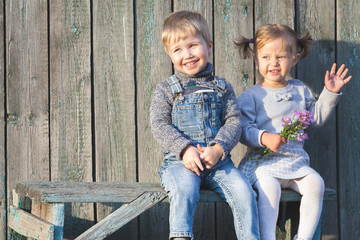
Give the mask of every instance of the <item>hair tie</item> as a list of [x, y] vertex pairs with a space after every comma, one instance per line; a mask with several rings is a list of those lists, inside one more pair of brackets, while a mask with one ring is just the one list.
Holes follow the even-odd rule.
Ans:
[[254, 39], [252, 37], [250, 40], [250, 43], [254, 43]]

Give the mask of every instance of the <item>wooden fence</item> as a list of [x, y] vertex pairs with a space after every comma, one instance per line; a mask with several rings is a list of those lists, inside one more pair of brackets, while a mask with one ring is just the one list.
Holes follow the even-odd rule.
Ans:
[[[8, 196], [15, 183], [21, 180], [62, 181], [122, 181], [159, 182], [157, 172], [162, 160], [161, 149], [152, 137], [149, 121], [149, 108], [151, 96], [156, 84], [172, 74], [171, 62], [165, 53], [159, 37], [164, 19], [173, 10], [188, 9], [201, 12], [208, 21], [213, 34], [214, 48], [212, 59], [216, 74], [230, 80], [238, 96], [244, 89], [254, 84], [257, 74], [252, 61], [240, 59], [234, 47], [233, 40], [242, 34], [250, 38], [258, 27], [267, 23], [282, 23], [294, 27], [300, 35], [309, 31], [315, 40], [311, 55], [300, 62], [291, 74], [307, 83], [317, 96], [324, 86], [324, 75], [334, 62], [345, 63], [354, 79], [344, 89], [342, 99], [328, 123], [320, 129], [309, 132], [310, 138], [306, 145], [313, 166], [323, 177], [327, 187], [336, 189], [338, 193], [337, 201], [326, 203], [323, 215], [323, 239], [360, 239], [360, 159], [359, 129], [360, 105], [358, 98], [359, 81], [360, 21], [360, 2], [356, 0], [121, 0], [0, 0], [0, 208], [0, 239], [6, 239]], [[194, 226], [196, 239], [235, 239], [229, 208], [223, 204], [206, 203], [199, 205]], [[138, 240], [168, 239], [168, 205], [164, 203], [153, 208], [109, 238]], [[65, 238], [71, 239], [119, 206], [106, 204], [74, 204], [67, 207]], [[233, 152], [234, 163], [239, 163], [245, 148], [239, 144]]]

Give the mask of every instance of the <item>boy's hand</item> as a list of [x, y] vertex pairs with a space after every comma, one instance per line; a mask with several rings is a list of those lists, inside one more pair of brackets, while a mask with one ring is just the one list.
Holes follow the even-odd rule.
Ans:
[[264, 132], [261, 137], [261, 143], [267, 147], [271, 150], [275, 152], [277, 152], [281, 146], [287, 143], [287, 139], [286, 138], [281, 136], [278, 134]]
[[336, 63], [334, 63], [329, 74], [329, 71], [326, 71], [325, 78], [325, 85], [328, 90], [334, 93], [336, 93], [340, 92], [340, 89], [348, 82], [349, 82], [352, 77], [352, 76], [345, 78], [348, 72], [348, 71], [347, 67], [344, 71], [345, 66], [343, 63], [341, 66], [335, 74], [336, 67]]
[[183, 162], [186, 168], [194, 172], [199, 176], [200, 176], [200, 173], [199, 168], [202, 172], [204, 170], [200, 158], [200, 152], [194, 146], [190, 145], [189, 145], [184, 149], [183, 158]]
[[217, 144], [203, 148], [205, 147], [201, 147], [198, 143], [197, 148], [201, 153], [200, 157], [202, 160], [202, 162], [205, 166], [208, 169], [212, 168], [219, 160], [222, 156], [223, 155], [223, 151], [221, 147]]

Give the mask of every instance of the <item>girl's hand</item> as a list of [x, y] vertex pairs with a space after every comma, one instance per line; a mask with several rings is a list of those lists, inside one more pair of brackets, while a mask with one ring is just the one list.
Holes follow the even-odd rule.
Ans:
[[341, 66], [335, 74], [336, 67], [336, 63], [334, 63], [329, 74], [329, 71], [326, 71], [325, 78], [325, 85], [328, 90], [334, 93], [336, 93], [340, 92], [340, 89], [348, 82], [349, 82], [352, 77], [352, 76], [345, 78], [348, 72], [348, 71], [347, 67], [344, 71], [345, 66], [343, 63]]
[[200, 158], [200, 152], [194, 146], [190, 145], [189, 145], [184, 149], [183, 154], [183, 162], [186, 168], [194, 172], [199, 176], [200, 176], [200, 173], [199, 168], [202, 172], [204, 169], [204, 168], [202, 165]]
[[281, 136], [278, 134], [264, 132], [261, 137], [261, 143], [267, 147], [274, 152], [277, 152], [281, 146], [287, 143], [287, 142], [286, 138]]
[[219, 160], [222, 156], [223, 155], [223, 151], [221, 147], [217, 144], [214, 144], [216, 145], [205, 147], [207, 148], [201, 147], [198, 143], [197, 148], [199, 152], [201, 152], [200, 158], [202, 159], [202, 162], [205, 166], [208, 169], [212, 168]]

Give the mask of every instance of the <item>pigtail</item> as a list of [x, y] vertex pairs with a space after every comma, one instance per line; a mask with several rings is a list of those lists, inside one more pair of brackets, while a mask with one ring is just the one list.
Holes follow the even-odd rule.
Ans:
[[309, 32], [306, 35], [299, 39], [298, 40], [298, 52], [300, 55], [300, 59], [302, 59], [306, 57], [310, 52], [312, 46], [313, 40]]
[[242, 59], [251, 58], [253, 57], [253, 51], [250, 47], [250, 43], [254, 43], [254, 40], [252, 39], [248, 39], [242, 36], [241, 36], [239, 40], [235, 40], [234, 43], [238, 49], [239, 53], [239, 54]]

